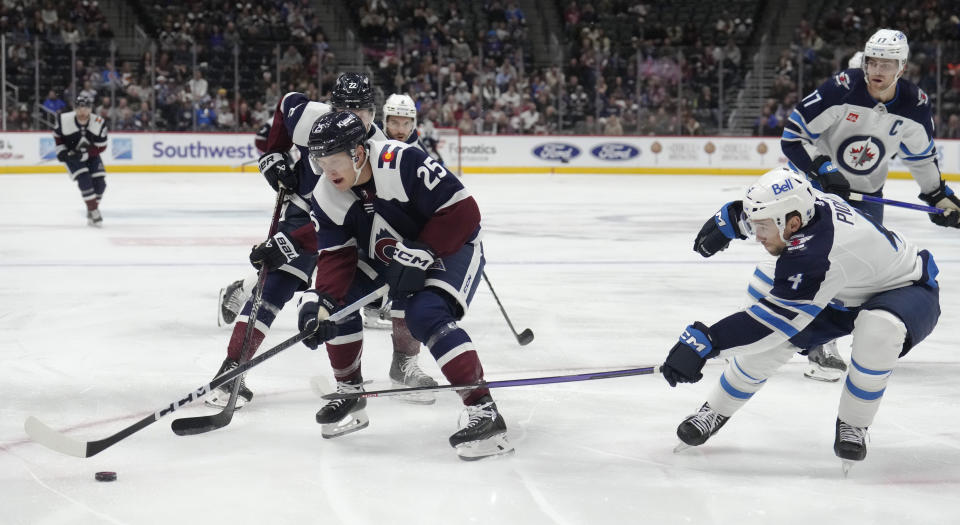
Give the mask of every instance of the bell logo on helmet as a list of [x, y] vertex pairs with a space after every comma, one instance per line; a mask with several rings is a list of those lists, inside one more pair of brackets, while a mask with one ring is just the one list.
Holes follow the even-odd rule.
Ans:
[[771, 188], [772, 188], [774, 195], [778, 195], [785, 192], [792, 190], [794, 187], [792, 179], [788, 178], [781, 182], [772, 184]]

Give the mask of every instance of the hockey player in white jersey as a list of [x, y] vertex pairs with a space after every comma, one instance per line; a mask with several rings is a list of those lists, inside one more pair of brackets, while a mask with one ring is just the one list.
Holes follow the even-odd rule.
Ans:
[[778, 257], [774, 264], [759, 264], [748, 288], [753, 301], [745, 308], [708, 326], [700, 321], [689, 326], [671, 350], [660, 370], [672, 387], [681, 382], [698, 382], [706, 359], [724, 357], [729, 362], [698, 413], [686, 418], [676, 432], [686, 446], [702, 445], [728, 421], [796, 351], [849, 334], [853, 336], [851, 366], [841, 394], [835, 430], [834, 453], [846, 462], [863, 460], [866, 455], [866, 431], [874, 419], [895, 363], [933, 331], [940, 313], [937, 267], [931, 254], [881, 225], [875, 218], [850, 206], [837, 196], [816, 191], [803, 176], [783, 167], [768, 172], [747, 190], [743, 200], [726, 203], [707, 225], [715, 225], [701, 235], [713, 254], [723, 249], [733, 239], [745, 239], [750, 231], [769, 253]]
[[57, 116], [57, 123], [53, 132], [56, 149], [57, 159], [65, 164], [72, 180], [76, 182], [80, 190], [87, 209], [88, 224], [97, 227], [102, 226], [102, 215], [98, 207], [106, 187], [106, 177], [105, 168], [100, 154], [106, 149], [108, 128], [104, 119], [97, 115], [91, 113], [93, 100], [84, 94], [76, 98], [74, 111], [64, 112]]
[[[839, 72], [800, 102], [786, 123], [781, 142], [783, 151], [793, 168], [806, 174], [816, 188], [848, 198], [851, 191], [881, 197], [890, 161], [897, 154], [919, 184], [922, 193], [918, 196], [929, 204], [947, 210], [944, 214], [931, 214], [929, 219], [941, 226], [957, 227], [960, 222], [960, 202], [941, 177], [933, 135], [933, 121], [928, 96], [915, 85], [902, 78], [909, 52], [907, 38], [901, 31], [883, 28], [871, 36], [859, 57], [850, 60], [851, 69]], [[838, 381], [846, 367], [836, 350], [836, 343], [832, 341], [809, 350], [810, 365], [804, 376], [825, 381]], [[850, 205], [869, 213], [879, 222], [883, 222], [883, 204], [853, 200]]]

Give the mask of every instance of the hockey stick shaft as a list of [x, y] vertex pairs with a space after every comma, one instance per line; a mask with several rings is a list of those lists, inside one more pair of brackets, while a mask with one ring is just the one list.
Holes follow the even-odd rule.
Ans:
[[373, 391], [344, 393], [337, 392], [324, 395], [323, 399], [332, 400], [383, 397], [402, 395], [414, 393], [443, 391], [450, 390], [467, 390], [481, 388], [498, 388], [550, 384], [613, 378], [652, 374], [657, 370], [655, 366], [636, 368], [556, 376], [525, 378], [508, 380], [482, 381], [465, 385], [447, 385], [390, 389]]
[[484, 270], [481, 274], [483, 279], [486, 283], [511, 331], [521, 346], [527, 344], [532, 341], [534, 336], [532, 331], [529, 328], [525, 329], [520, 333], [517, 332], [495, 291]]
[[[24, 425], [26, 433], [36, 442], [48, 448], [64, 454], [83, 458], [95, 455], [184, 406], [201, 398], [216, 388], [238, 377], [254, 367], [307, 338], [313, 333], [313, 327], [309, 327], [234, 369], [215, 378], [210, 382], [181, 397], [131, 425], [114, 434], [100, 440], [86, 441], [77, 440], [53, 429], [33, 416], [28, 417]], [[384, 285], [350, 305], [338, 310], [327, 319], [335, 322], [345, 318], [386, 293], [388, 287]]]
[[[252, 352], [252, 344], [258, 312], [262, 303], [262, 294], [266, 279], [269, 272], [262, 266], [258, 273], [258, 280], [254, 289], [251, 306], [243, 339], [241, 344], [240, 363], [248, 361]], [[233, 383], [230, 396], [227, 404], [219, 415], [221, 426], [229, 424], [236, 406], [241, 380], [237, 380]], [[272, 237], [278, 231], [282, 206], [286, 193], [286, 189], [280, 189], [277, 194], [275, 206], [268, 233], [268, 238]]]
[[849, 200], [856, 201], [862, 201], [873, 202], [893, 206], [906, 208], [921, 211], [932, 214], [943, 214], [945, 210], [935, 207], [887, 199], [859, 193], [851, 191]]

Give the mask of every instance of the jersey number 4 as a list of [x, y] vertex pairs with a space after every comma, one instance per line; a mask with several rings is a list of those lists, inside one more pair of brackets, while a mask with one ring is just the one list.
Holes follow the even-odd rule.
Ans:
[[432, 190], [438, 185], [440, 181], [446, 174], [446, 169], [431, 157], [427, 156], [422, 165], [417, 170], [418, 177], [422, 178], [424, 183], [428, 190]]

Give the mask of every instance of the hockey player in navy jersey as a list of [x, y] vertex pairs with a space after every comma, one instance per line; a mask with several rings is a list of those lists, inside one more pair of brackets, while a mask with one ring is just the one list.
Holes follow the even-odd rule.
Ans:
[[[464, 316], [477, 288], [484, 263], [480, 235], [480, 213], [476, 202], [456, 177], [422, 151], [399, 141], [367, 141], [360, 120], [348, 112], [325, 114], [311, 131], [309, 161], [324, 176], [314, 191], [313, 211], [319, 255], [317, 287], [302, 296], [299, 314], [301, 330], [311, 318], [322, 318], [341, 304], [357, 299], [383, 282], [389, 283], [393, 310], [402, 312], [412, 337], [426, 345], [451, 384], [468, 384], [483, 380], [483, 370], [474, 343], [457, 322]], [[486, 387], [460, 392], [467, 414], [466, 424], [448, 439], [462, 459], [470, 460], [513, 451], [506, 437], [506, 425]], [[326, 344], [339, 393], [363, 391], [360, 342], [363, 327], [358, 315], [338, 323], [338, 336]], [[332, 401], [320, 409], [316, 417], [324, 437], [332, 438], [367, 427], [364, 399]], [[318, 342], [307, 338], [306, 345], [316, 347]]]
[[748, 189], [743, 199], [725, 204], [698, 235], [697, 243], [712, 254], [722, 250], [733, 239], [745, 239], [750, 232], [777, 261], [758, 266], [748, 288], [752, 301], [747, 307], [708, 326], [700, 321], [688, 326], [669, 353], [660, 371], [670, 384], [700, 381], [705, 360], [722, 356], [729, 362], [698, 413], [683, 420], [676, 432], [686, 446], [702, 445], [734, 415], [796, 351], [850, 334], [853, 338], [851, 364], [841, 395], [835, 430], [834, 453], [846, 462], [863, 460], [866, 454], [865, 435], [877, 412], [896, 362], [932, 332], [940, 313], [936, 263], [931, 255], [882, 225], [873, 217], [854, 208], [837, 196], [816, 191], [803, 176], [783, 167], [767, 173]]
[[[381, 140], [386, 138], [373, 121], [375, 114], [374, 96], [368, 78], [359, 73], [345, 73], [339, 77], [331, 96], [331, 104], [311, 101], [302, 93], [290, 92], [278, 103], [259, 164], [260, 171], [274, 190], [287, 189], [278, 234], [251, 250], [250, 260], [257, 268], [265, 263], [269, 272], [265, 282], [250, 349], [250, 357], [256, 351], [279, 312], [295, 293], [309, 288], [317, 260], [316, 243], [310, 219], [311, 194], [320, 177], [305, 160], [310, 129], [317, 119], [335, 108], [355, 113], [367, 129], [366, 138]], [[251, 295], [257, 281], [256, 274], [227, 285], [220, 293], [219, 317], [224, 324], [237, 320], [228, 344], [227, 356], [216, 374], [219, 375], [238, 366], [249, 314], [252, 308]], [[419, 368], [417, 361], [421, 345], [412, 338], [399, 318], [393, 328], [394, 353], [389, 376], [401, 386], [436, 386], [436, 381]], [[232, 390], [232, 382], [213, 391], [205, 401], [212, 406], [225, 406]], [[423, 394], [418, 396], [405, 396], [400, 400], [427, 405], [434, 402], [434, 394]], [[240, 396], [237, 401], [238, 407], [251, 400], [254, 395], [241, 378]], [[294, 163], [289, 153], [292, 147], [299, 151], [301, 161]], [[283, 250], [284, 246], [296, 246], [300, 250], [296, 257]]]
[[74, 111], [61, 113], [57, 118], [57, 123], [53, 133], [56, 146], [57, 159], [65, 164], [71, 177], [78, 185], [87, 209], [88, 224], [97, 227], [102, 226], [102, 215], [98, 207], [106, 187], [106, 176], [104, 164], [100, 155], [107, 147], [107, 124], [100, 116], [91, 114], [92, 99], [83, 94], [76, 98]]
[[[921, 187], [920, 198], [929, 204], [947, 210], [944, 214], [931, 214], [929, 219], [941, 226], [957, 227], [960, 222], [960, 201], [942, 179], [938, 165], [930, 103], [926, 94], [914, 84], [902, 78], [909, 52], [907, 38], [901, 31], [881, 28], [867, 41], [860, 59], [851, 60], [851, 68], [837, 74], [800, 102], [786, 123], [781, 142], [783, 151], [793, 168], [806, 174], [816, 187], [848, 199], [850, 191], [880, 197], [888, 174], [889, 161], [897, 154]], [[846, 367], [836, 350], [835, 341], [809, 350], [810, 367], [804, 372], [807, 377], [828, 381], [838, 381]], [[851, 200], [850, 205], [869, 213], [879, 222], [883, 222], [883, 204]]]

